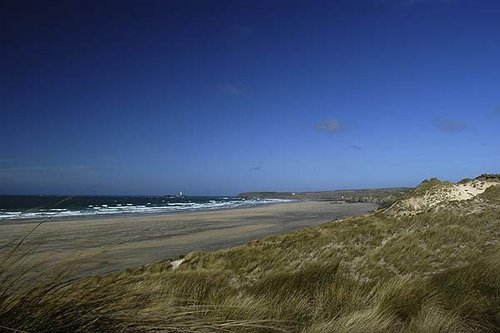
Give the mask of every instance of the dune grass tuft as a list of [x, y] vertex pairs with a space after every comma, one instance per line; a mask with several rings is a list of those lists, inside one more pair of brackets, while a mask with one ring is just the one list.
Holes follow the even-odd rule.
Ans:
[[[500, 332], [500, 210], [490, 205], [479, 212], [466, 215], [432, 211], [405, 217], [393, 217], [380, 212], [365, 216], [349, 218], [281, 235], [272, 236], [230, 249], [213, 252], [194, 252], [186, 255], [181, 265], [173, 271], [169, 260], [138, 269], [74, 280], [68, 278], [67, 268], [49, 278], [45, 275], [36, 277], [28, 271], [14, 269], [16, 261], [12, 253], [0, 268], [0, 326], [4, 331], [23, 332], [298, 332], [306, 333], [341, 332], [396, 332], [400, 333], [427, 332]], [[498, 199], [498, 188], [491, 188], [481, 197], [482, 202], [495, 203]]]

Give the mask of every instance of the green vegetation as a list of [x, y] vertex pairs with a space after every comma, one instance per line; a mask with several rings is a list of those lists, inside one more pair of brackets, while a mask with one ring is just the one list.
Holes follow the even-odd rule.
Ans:
[[445, 187], [449, 187], [454, 183], [452, 183], [448, 181], [442, 181], [436, 178], [430, 178], [432, 179], [427, 179], [425, 180], [421, 183], [414, 189], [408, 193], [408, 196], [413, 196], [420, 195], [425, 193], [436, 189], [440, 187], [445, 188]]
[[475, 180], [487, 181], [491, 181], [500, 182], [500, 174], [482, 174], [474, 179], [477, 179]]
[[[365, 216], [349, 218], [285, 234], [254, 241], [242, 246], [215, 252], [196, 252], [188, 254], [180, 266], [173, 271], [170, 261], [160, 262], [143, 268], [67, 282], [61, 277], [55, 276], [53, 281], [42, 283], [27, 282], [0, 266], [0, 326], [30, 332], [295, 332], [310, 333], [343, 332], [500, 332], [500, 186], [493, 186], [472, 200], [453, 202], [452, 206], [475, 207], [473, 214], [463, 214], [461, 210], [431, 211], [404, 217], [391, 216], [381, 211]], [[438, 181], [432, 180], [420, 186], [431, 187]]]
[[248, 198], [282, 199], [311, 200], [335, 201], [352, 203], [359, 202], [375, 203], [383, 205], [388, 205], [394, 202], [400, 198], [410, 190], [410, 188], [382, 188], [380, 189], [364, 189], [342, 190], [330, 191], [308, 192], [247, 192], [238, 194], [239, 197]]
[[486, 191], [481, 194], [480, 194], [476, 197], [481, 200], [484, 200], [490, 203], [500, 205], [500, 185], [495, 185], [497, 186], [492, 186], [487, 189]]

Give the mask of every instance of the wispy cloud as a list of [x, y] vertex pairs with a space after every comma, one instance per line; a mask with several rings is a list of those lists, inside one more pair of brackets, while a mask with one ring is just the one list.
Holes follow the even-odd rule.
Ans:
[[460, 121], [451, 119], [439, 119], [441, 120], [436, 120], [434, 123], [435, 127], [440, 131], [446, 133], [456, 133], [464, 131], [466, 127], [464, 123]]
[[351, 144], [352, 145], [348, 145], [347, 148], [353, 150], [357, 150], [359, 151], [364, 149], [360, 146], [359, 145]]
[[495, 114], [500, 115], [500, 106], [497, 106], [495, 110]]
[[240, 35], [248, 35], [253, 33], [254, 32], [254, 28], [252, 26], [244, 25], [232, 25], [231, 28], [232, 31]]
[[424, 3], [432, 3], [430, 2], [439, 3], [450, 3], [454, 1], [455, 0], [399, 0], [399, 2], [403, 5], [409, 6]]
[[5, 166], [8, 165], [14, 164], [19, 162], [20, 160], [16, 158], [2, 157], [0, 157], [0, 169]]
[[95, 170], [97, 168], [87, 165], [79, 165], [57, 166], [50, 165], [46, 166], [0, 166], [0, 173], [53, 173], [74, 172], [78, 172], [91, 170]]
[[221, 91], [224, 93], [231, 95], [245, 95], [248, 91], [248, 90], [244, 84], [240, 83], [225, 83], [221, 85]]
[[252, 166], [254, 167], [250, 167], [249, 170], [251, 172], [256, 172], [261, 171], [262, 167], [261, 169], [261, 166]]
[[342, 130], [342, 127], [339, 121], [335, 119], [330, 119], [332, 120], [326, 120], [318, 122], [314, 125], [314, 128], [318, 131], [326, 132], [331, 133], [337, 133]]

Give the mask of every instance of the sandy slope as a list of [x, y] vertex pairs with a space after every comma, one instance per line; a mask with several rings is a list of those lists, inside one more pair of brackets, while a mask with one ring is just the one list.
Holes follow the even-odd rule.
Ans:
[[394, 205], [387, 209], [387, 213], [401, 216], [414, 215], [434, 208], [438, 208], [449, 203], [470, 200], [483, 193], [492, 186], [500, 184], [498, 181], [488, 181], [476, 179], [458, 183], [440, 182], [435, 184], [431, 189], [421, 192], [410, 192], [408, 198], [397, 201]]

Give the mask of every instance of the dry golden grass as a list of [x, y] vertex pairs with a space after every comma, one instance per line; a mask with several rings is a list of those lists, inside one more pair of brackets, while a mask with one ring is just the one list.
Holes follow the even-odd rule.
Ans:
[[11, 273], [0, 266], [0, 327], [29, 332], [297, 332], [308, 333], [331, 332], [500, 332], [500, 212], [498, 205], [500, 194], [497, 188], [488, 191], [478, 200], [463, 205], [481, 204], [482, 210], [472, 214], [457, 214], [452, 211], [433, 211], [406, 217], [393, 217], [380, 212], [366, 216], [350, 218], [252, 242], [245, 245], [217, 252], [196, 252], [188, 254], [178, 269], [173, 270], [168, 260], [144, 268], [66, 282], [64, 273], [47, 280], [23, 281], [26, 272]]

